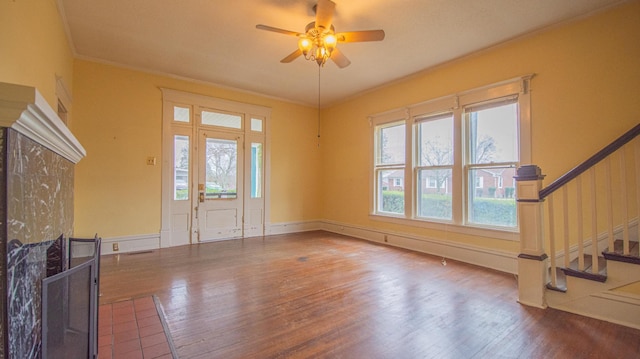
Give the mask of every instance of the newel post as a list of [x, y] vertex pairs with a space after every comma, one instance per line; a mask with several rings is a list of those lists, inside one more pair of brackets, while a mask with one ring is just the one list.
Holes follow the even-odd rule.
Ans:
[[544, 295], [545, 287], [548, 281], [548, 257], [544, 250], [543, 199], [539, 198], [539, 193], [542, 188], [542, 179], [544, 178], [539, 167], [535, 165], [525, 165], [517, 169], [517, 173], [514, 178], [517, 184], [516, 195], [518, 206], [520, 233], [520, 253], [518, 257], [518, 273], [519, 303], [540, 308], [546, 308], [546, 303]]

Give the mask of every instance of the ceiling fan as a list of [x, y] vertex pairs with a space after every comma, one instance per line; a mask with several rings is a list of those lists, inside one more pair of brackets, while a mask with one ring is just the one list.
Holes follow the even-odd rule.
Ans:
[[318, 0], [317, 4], [314, 8], [316, 15], [315, 21], [308, 24], [305, 28], [305, 32], [301, 33], [282, 29], [260, 24], [255, 26], [257, 29], [275, 32], [298, 37], [298, 48], [293, 52], [281, 60], [282, 63], [288, 63], [303, 55], [307, 60], [316, 61], [319, 66], [323, 66], [329, 58], [336, 63], [338, 67], [343, 68], [347, 66], [352, 62], [337, 48], [337, 44], [343, 42], [353, 42], [380, 41], [384, 39], [386, 33], [382, 30], [373, 30], [342, 32], [336, 33], [332, 21], [336, 4], [332, 1], [328, 0]]

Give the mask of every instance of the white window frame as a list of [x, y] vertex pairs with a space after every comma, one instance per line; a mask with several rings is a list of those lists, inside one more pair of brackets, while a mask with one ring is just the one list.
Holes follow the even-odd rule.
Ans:
[[[464, 108], [471, 105], [511, 96], [517, 96], [518, 110], [519, 164], [531, 163], [531, 131], [530, 84], [534, 75], [531, 74], [482, 87], [373, 115], [369, 117], [371, 127], [370, 146], [371, 150], [370, 201], [370, 219], [374, 220], [419, 227], [514, 241], [519, 241], [519, 228], [488, 226], [466, 223], [467, 192], [463, 189], [468, 187], [466, 170], [463, 161], [463, 151], [467, 147], [464, 143]], [[415, 119], [446, 112], [453, 113], [454, 123], [454, 162], [452, 168], [452, 197], [453, 217], [451, 221], [418, 218], [416, 206], [417, 202], [415, 196], [421, 184], [417, 181], [416, 163], [417, 149]], [[406, 151], [404, 171], [405, 215], [390, 214], [378, 211], [378, 202], [377, 174], [379, 169], [375, 158], [378, 145], [375, 140], [378, 129], [391, 123], [396, 123], [404, 119], [406, 131], [405, 141]]]
[[[383, 125], [375, 127], [372, 138], [375, 144], [374, 145], [375, 151], [373, 154], [373, 177], [373, 186], [375, 189], [376, 193], [381, 193], [385, 187], [378, 180], [383, 171], [404, 171], [405, 173], [404, 184], [405, 182], [405, 188], [408, 186], [406, 173], [407, 163], [407, 158], [406, 153], [409, 146], [405, 140], [405, 158], [403, 163], [383, 163], [379, 160], [380, 154], [378, 150], [382, 148], [378, 144], [381, 130], [399, 125], [405, 125], [405, 133], [407, 128], [404, 117], [404, 114], [390, 113]], [[406, 191], [405, 189], [404, 206], [405, 213], [401, 214], [390, 212], [384, 212], [377, 209], [383, 207], [378, 195], [375, 196], [376, 200], [373, 205], [375, 212], [382, 213], [386, 216], [400, 217], [406, 215], [407, 207], [407, 202]], [[390, 188], [394, 184], [387, 183]]]

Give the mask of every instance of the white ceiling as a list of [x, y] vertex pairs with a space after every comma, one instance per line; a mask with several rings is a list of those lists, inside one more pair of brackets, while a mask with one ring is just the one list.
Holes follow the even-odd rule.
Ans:
[[[58, 0], [59, 9], [65, 22], [73, 51], [77, 57], [122, 65], [129, 67], [202, 81], [313, 106], [318, 105], [318, 65], [301, 57], [288, 65], [279, 62], [297, 48], [297, 38], [256, 29], [254, 25], [263, 24], [303, 33], [306, 25], [314, 19], [313, 6], [317, 0]], [[334, 63], [328, 63], [321, 69], [322, 107], [364, 91], [539, 29], [623, 2], [619, 0], [334, 0], [336, 7], [333, 24], [337, 32], [382, 29], [387, 33], [383, 42], [339, 43], [340, 50], [352, 61], [350, 66], [340, 70]]]

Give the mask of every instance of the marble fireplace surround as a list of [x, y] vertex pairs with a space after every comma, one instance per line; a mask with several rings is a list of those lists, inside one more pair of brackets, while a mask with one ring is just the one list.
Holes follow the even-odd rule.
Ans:
[[42, 343], [41, 282], [46, 276], [47, 247], [60, 235], [71, 236], [73, 229], [73, 189], [74, 165], [87, 154], [85, 150], [38, 91], [34, 87], [0, 83], [0, 234], [0, 336], [0, 358], [40, 357]]

